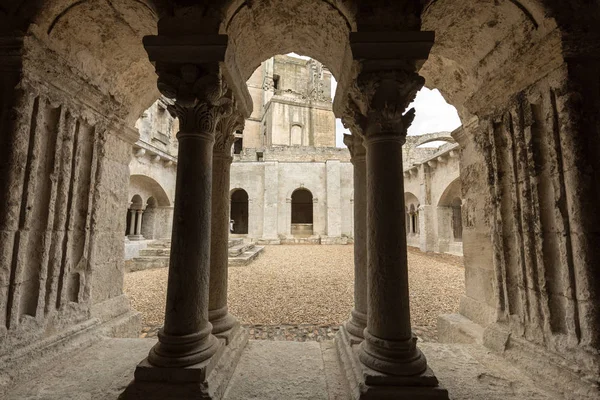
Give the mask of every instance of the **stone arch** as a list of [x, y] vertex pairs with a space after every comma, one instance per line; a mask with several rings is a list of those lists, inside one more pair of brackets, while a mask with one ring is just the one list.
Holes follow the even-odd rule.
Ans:
[[122, 105], [121, 109], [112, 108], [128, 126], [133, 127], [137, 119], [159, 96], [156, 86], [156, 76], [142, 44], [142, 38], [146, 35], [156, 34], [158, 20], [164, 8], [154, 4], [163, 1], [143, 0], [114, 0], [110, 2], [102, 0], [49, 0], [45, 1], [23, 0], [20, 8], [22, 13], [24, 7], [36, 8], [32, 3], [37, 3], [42, 5], [36, 14], [30, 16], [32, 23], [30, 31], [60, 57], [75, 72], [73, 75], [87, 82], [105, 96]]
[[451, 136], [450, 132], [437, 132], [435, 133], [430, 133], [418, 136], [417, 139], [413, 145], [414, 147], [418, 147], [431, 142], [438, 141], [445, 141], [451, 143], [456, 143], [455, 139]]
[[171, 202], [165, 190], [157, 181], [150, 177], [145, 175], [130, 175], [130, 191], [132, 190], [141, 194], [144, 200], [144, 205], [150, 197], [154, 197], [155, 205], [161, 207], [170, 206]]
[[231, 204], [230, 209], [230, 222], [233, 221], [230, 232], [236, 234], [248, 234], [249, 224], [248, 225], [249, 217], [249, 197], [247, 191], [241, 188], [235, 188], [230, 191], [230, 200]]
[[461, 181], [460, 176], [451, 182], [447, 186], [442, 193], [438, 202], [438, 207], [447, 207], [452, 206], [453, 201], [457, 198], [461, 199]]
[[313, 195], [311, 191], [305, 188], [298, 188], [291, 193], [291, 232], [293, 236], [302, 237], [312, 236], [313, 232], [314, 214], [314, 209], [313, 205], [314, 201]]

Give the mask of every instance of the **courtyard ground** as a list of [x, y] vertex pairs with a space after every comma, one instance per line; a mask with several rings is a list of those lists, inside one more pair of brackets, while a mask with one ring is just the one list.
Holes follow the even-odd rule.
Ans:
[[[339, 325], [347, 319], [353, 306], [353, 246], [298, 245], [297, 246], [267, 246], [261, 256], [248, 266], [229, 268], [229, 286], [228, 295], [230, 312], [248, 327], [251, 337], [258, 339], [297, 340], [321, 340], [333, 337]], [[460, 296], [464, 293], [464, 269], [459, 257], [445, 255], [421, 253], [418, 249], [409, 248], [408, 258], [412, 324], [416, 334], [426, 341], [436, 339], [435, 325], [438, 315], [457, 311]], [[125, 292], [129, 295], [134, 309], [143, 313], [143, 337], [155, 336], [158, 329], [163, 323], [168, 270], [165, 268], [128, 273], [125, 277]]]

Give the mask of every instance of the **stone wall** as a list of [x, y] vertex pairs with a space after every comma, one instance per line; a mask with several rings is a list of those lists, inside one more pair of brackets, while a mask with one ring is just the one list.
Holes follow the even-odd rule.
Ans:
[[[0, 356], [34, 344], [38, 349], [52, 347], [66, 331], [73, 333], [117, 318], [121, 318], [121, 325], [112, 327], [110, 331], [120, 335], [136, 335], [139, 322], [137, 315], [130, 312], [128, 300], [123, 294], [123, 240], [125, 206], [129, 176], [128, 164], [135, 132], [127, 128], [107, 110], [100, 112], [106, 105], [104, 96], [76, 75], [53, 74], [65, 67], [55, 55], [33, 38], [26, 41], [24, 63], [18, 89], [11, 92], [15, 102], [2, 104], [2, 115], [12, 115], [11, 125], [3, 125], [3, 143], [11, 148], [2, 166], [2, 180], [5, 185], [6, 206], [1, 212], [0, 269]], [[78, 97], [72, 92], [76, 88], [86, 88], [86, 96]], [[52, 66], [41, 65], [40, 58], [52, 62]], [[23, 358], [30, 353], [22, 351]], [[7, 92], [13, 88], [3, 87]]]

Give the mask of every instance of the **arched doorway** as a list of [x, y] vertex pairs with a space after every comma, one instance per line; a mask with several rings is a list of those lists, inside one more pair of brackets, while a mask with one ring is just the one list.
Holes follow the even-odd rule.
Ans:
[[231, 195], [230, 223], [232, 220], [232, 227], [230, 226], [231, 233], [238, 234], [248, 234], [248, 202], [249, 198], [247, 192], [242, 189], [235, 189]]
[[308, 237], [313, 235], [313, 195], [309, 190], [301, 188], [303, 189], [298, 189], [293, 192], [291, 198], [291, 232], [293, 236], [300, 237]]

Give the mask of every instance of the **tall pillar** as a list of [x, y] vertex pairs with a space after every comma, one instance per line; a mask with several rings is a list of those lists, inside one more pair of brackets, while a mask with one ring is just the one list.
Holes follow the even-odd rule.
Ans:
[[228, 271], [228, 249], [230, 202], [230, 170], [232, 161], [231, 148], [235, 138], [234, 133], [243, 128], [245, 120], [237, 110], [230, 115], [222, 118], [217, 126], [216, 141], [213, 152], [212, 211], [211, 225], [210, 278], [209, 313], [209, 320], [213, 326], [213, 335], [224, 338], [228, 343], [231, 331], [239, 324], [236, 318], [229, 314], [227, 303]]
[[355, 133], [352, 135], [344, 135], [344, 142], [350, 151], [353, 168], [354, 205], [354, 309], [352, 310], [350, 319], [345, 323], [345, 328], [349, 333], [352, 341], [358, 343], [364, 339], [363, 332], [367, 324], [367, 239], [366, 208], [367, 204], [366, 197], [366, 175], [365, 152], [362, 137], [356, 133], [356, 128], [352, 129]]
[[367, 324], [362, 342], [354, 346], [347, 329], [342, 329], [336, 338], [338, 351], [345, 369], [352, 369], [353, 373], [347, 375], [352, 392], [354, 400], [401, 398], [428, 400], [448, 400], [448, 393], [439, 384], [434, 374], [428, 367], [426, 359], [416, 344], [417, 338], [412, 334], [410, 318], [405, 207], [402, 156], [402, 147], [406, 139], [407, 130], [415, 115], [414, 109], [403, 113], [425, 81], [415, 71], [414, 63], [396, 61], [397, 69], [389, 70], [363, 69], [350, 91], [345, 118], [354, 125], [353, 134], [362, 133], [365, 150], [366, 178], [366, 224], [367, 290]]
[[208, 320], [211, 231], [211, 199], [213, 148], [215, 140], [215, 128], [221, 116], [231, 112], [231, 103], [223, 100], [224, 86], [219, 72], [200, 72], [199, 67], [187, 64], [181, 67], [181, 74], [192, 88], [176, 88], [169, 86], [170, 82], [159, 73], [159, 89], [177, 98], [176, 102], [168, 108], [171, 114], [178, 117], [181, 129], [176, 136], [179, 142], [175, 200], [164, 327], [158, 333], [159, 341], [151, 350], [147, 361], [157, 367], [187, 367], [201, 363], [211, 358], [221, 346], [218, 339], [211, 334], [212, 326]]

